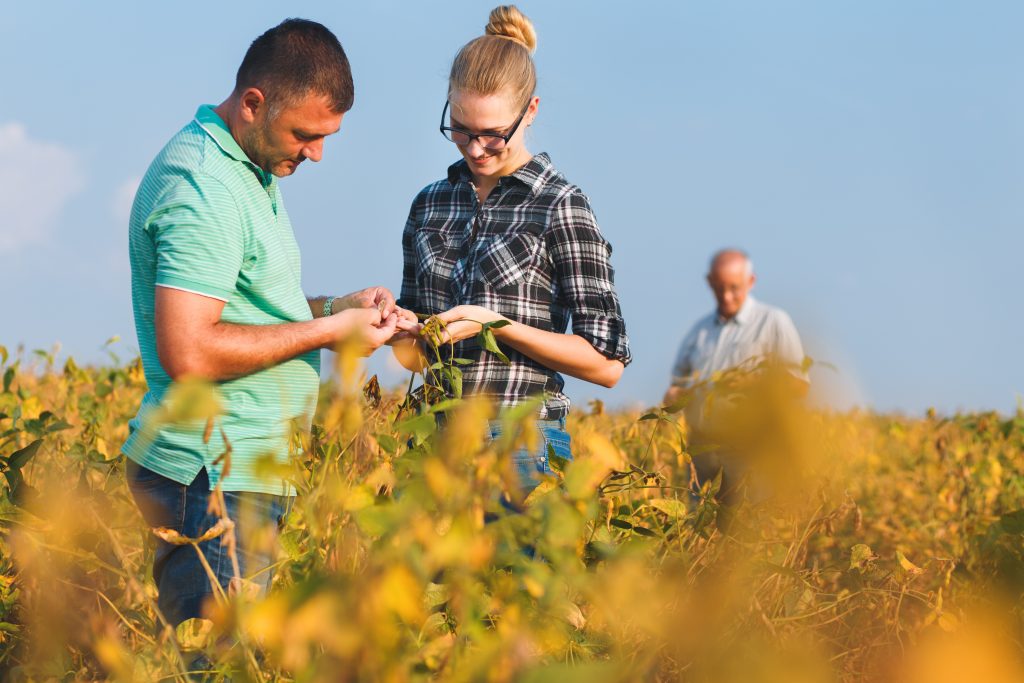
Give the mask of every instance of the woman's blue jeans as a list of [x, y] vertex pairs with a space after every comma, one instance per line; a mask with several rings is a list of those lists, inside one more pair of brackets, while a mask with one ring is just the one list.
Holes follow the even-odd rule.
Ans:
[[[549, 447], [558, 456], [566, 460], [572, 460], [570, 436], [565, 428], [565, 417], [557, 420], [537, 420], [535, 424], [540, 433], [537, 450], [521, 448], [512, 453], [512, 463], [518, 478], [523, 495], [527, 495], [541, 482], [542, 477], [554, 475], [549, 456]], [[492, 421], [489, 425], [492, 439], [497, 438], [502, 434], [502, 425], [500, 421]]]

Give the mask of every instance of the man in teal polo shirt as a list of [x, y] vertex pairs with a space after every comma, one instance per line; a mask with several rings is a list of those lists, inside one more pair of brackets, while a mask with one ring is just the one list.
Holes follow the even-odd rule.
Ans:
[[[271, 556], [250, 550], [244, 543], [256, 526], [276, 526], [294, 492], [287, 482], [256, 465], [266, 458], [286, 463], [293, 429], [308, 431], [319, 387], [320, 350], [356, 335], [370, 352], [389, 340], [396, 330], [397, 318], [393, 294], [379, 286], [341, 297], [307, 298], [301, 288], [299, 252], [276, 177], [290, 175], [303, 160], [320, 161], [325, 137], [337, 132], [354, 99], [349, 61], [336, 37], [320, 23], [289, 19], [253, 41], [239, 69], [233, 93], [220, 106], [200, 106], [195, 119], [176, 134], [154, 160], [138, 189], [129, 224], [133, 309], [148, 389], [124, 447], [129, 487], [149, 526], [172, 528], [183, 536], [198, 537], [218, 519], [206, 511], [211, 490], [219, 483], [238, 536], [241, 577], [255, 577], [264, 589], [269, 583]], [[201, 614], [202, 604], [214, 591], [194, 549], [158, 541], [154, 570], [161, 610], [173, 625]], [[206, 420], [167, 422], [167, 394], [185, 376], [213, 381], [222, 410], [211, 436]], [[233, 561], [218, 538], [199, 545], [225, 591], [235, 587]], [[230, 444], [230, 463], [222, 457]]]

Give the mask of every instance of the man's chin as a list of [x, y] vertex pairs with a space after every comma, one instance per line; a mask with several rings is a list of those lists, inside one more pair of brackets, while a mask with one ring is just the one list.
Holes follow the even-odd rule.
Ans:
[[271, 170], [272, 174], [278, 177], [284, 177], [292, 175], [298, 167], [300, 163], [291, 160], [287, 160], [274, 165]]

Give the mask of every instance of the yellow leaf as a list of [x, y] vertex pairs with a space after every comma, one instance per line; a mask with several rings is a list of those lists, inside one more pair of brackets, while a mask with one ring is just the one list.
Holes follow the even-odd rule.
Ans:
[[380, 595], [385, 606], [396, 614], [400, 619], [408, 624], [419, 624], [423, 619], [423, 590], [411, 572], [403, 566], [396, 566], [388, 570], [378, 588]]
[[923, 571], [921, 568], [915, 565], [900, 551], [896, 551], [896, 558], [901, 569], [911, 575], [920, 575]]
[[22, 419], [28, 420], [31, 419], [37, 419], [41, 412], [41, 405], [37, 396], [30, 396], [22, 401], [21, 406], [21, 411]]
[[587, 433], [580, 438], [582, 448], [579, 456], [570, 463], [566, 470], [565, 482], [566, 490], [571, 498], [576, 499], [584, 498], [594, 492], [603, 479], [613, 470], [625, 469], [625, 460], [616, 446], [606, 436], [596, 433]]
[[527, 591], [533, 598], [538, 599], [544, 595], [545, 589], [542, 583], [535, 578], [530, 576], [523, 576], [523, 584]]
[[957, 618], [954, 614], [944, 612], [939, 615], [937, 622], [940, 628], [947, 632], [953, 632], [957, 630], [959, 626], [959, 622]]
[[350, 512], [358, 511], [369, 507], [373, 505], [375, 500], [373, 492], [366, 485], [359, 485], [348, 490], [347, 494], [344, 498], [343, 509]]

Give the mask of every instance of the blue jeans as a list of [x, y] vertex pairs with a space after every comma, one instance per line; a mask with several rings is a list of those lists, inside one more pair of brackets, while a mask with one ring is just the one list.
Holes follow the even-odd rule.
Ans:
[[[168, 527], [187, 537], [196, 538], [216, 523], [217, 517], [206, 512], [211, 493], [208, 476], [204, 468], [188, 486], [162, 476], [127, 459], [126, 468], [128, 488], [149, 527]], [[155, 552], [153, 575], [158, 591], [158, 607], [173, 626], [190, 618], [202, 616], [203, 602], [215, 595], [211, 580], [192, 545], [172, 545], [154, 536]], [[258, 529], [270, 526], [275, 536], [281, 522], [291, 505], [292, 497], [250, 492], [224, 492], [227, 515], [236, 524], [237, 556], [241, 578], [254, 582], [264, 593], [271, 583], [274, 553], [247, 547], [246, 542]], [[199, 547], [222, 588], [227, 592], [235, 569], [221, 537], [200, 543]]]
[[[565, 460], [572, 460], [570, 437], [565, 428], [565, 418], [555, 420], [538, 420], [535, 424], [540, 433], [539, 444], [537, 450], [531, 451], [525, 448], [521, 448], [511, 454], [514, 468], [519, 480], [522, 493], [526, 495], [540, 483], [542, 477], [554, 475], [549, 458], [549, 446], [553, 449], [554, 453]], [[489, 425], [492, 440], [502, 434], [502, 425], [500, 421], [491, 421]]]

